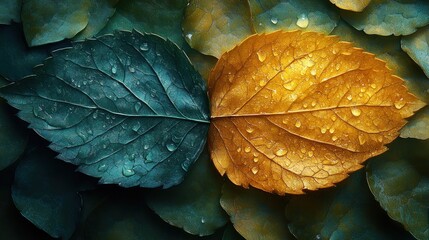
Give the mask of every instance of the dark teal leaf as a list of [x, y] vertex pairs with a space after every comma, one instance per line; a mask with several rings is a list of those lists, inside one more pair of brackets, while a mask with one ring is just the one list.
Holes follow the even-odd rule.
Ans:
[[88, 25], [80, 32], [73, 39], [83, 39], [92, 37], [98, 33], [107, 23], [109, 19], [115, 12], [115, 6], [119, 0], [91, 0], [91, 5], [89, 9], [89, 18]]
[[10, 24], [12, 20], [13, 21], [16, 22], [20, 22], [20, 13], [22, 1], [20, 0], [1, 0], [0, 3], [0, 24]]
[[89, 21], [89, 11], [91, 4], [91, 0], [55, 1], [57, 0], [23, 0], [21, 15], [22, 21], [27, 42], [30, 46], [35, 46], [60, 41], [67, 38], [71, 38], [86, 27]]
[[14, 24], [10, 25], [0, 25], [0, 75], [11, 81], [17, 81], [26, 76], [30, 75], [34, 66], [42, 63], [42, 61], [48, 57], [51, 51], [68, 46], [70, 44], [64, 42], [37, 47], [28, 48], [27, 43], [26, 44], [21, 24]]
[[319, 240], [332, 239], [384, 239], [388, 240], [397, 239], [413, 239], [406, 232], [401, 229], [396, 228], [374, 200], [368, 189], [363, 171], [358, 171], [350, 176], [346, 181], [341, 183], [334, 189], [327, 189], [305, 195], [292, 197], [286, 208], [286, 216], [290, 221], [289, 228], [294, 235], [299, 239], [315, 239]]
[[36, 150], [30, 152], [20, 163], [17, 168], [15, 174], [15, 179], [12, 188], [12, 197], [15, 205], [22, 215], [38, 227], [53, 237], [58, 238], [69, 239], [74, 231], [81, 214], [81, 198], [77, 191], [79, 187], [79, 175], [73, 171], [75, 170], [64, 163], [55, 160], [52, 152], [45, 150]]
[[384, 154], [371, 161], [367, 167], [367, 178], [369, 186], [376, 199], [387, 212], [391, 218], [399, 222], [418, 239], [429, 239], [429, 159], [428, 154], [429, 144], [429, 140], [423, 141], [412, 139], [399, 139], [389, 146], [390, 150]]
[[166, 1], [152, 0], [126, 0], [124, 1], [120, 1], [116, 6], [116, 12], [109, 21], [104, 29], [101, 30], [100, 34], [112, 33], [116, 30], [130, 30], [135, 29], [142, 32], [148, 32], [157, 34], [174, 42], [181, 47], [185, 47], [185, 41], [182, 35], [181, 27], [181, 23], [183, 16], [184, 9], [187, 3], [187, 0], [170, 0]]
[[205, 83], [199, 74], [194, 70], [185, 54], [172, 43], [154, 35], [143, 35], [137, 32], [119, 32], [114, 35], [108, 35], [83, 42], [75, 43], [72, 48], [55, 52], [53, 57], [45, 61], [44, 65], [35, 69], [36, 76], [30, 77], [0, 90], [11, 105], [21, 110], [18, 116], [29, 122], [31, 127], [40, 135], [53, 143], [49, 146], [60, 153], [58, 158], [80, 166], [78, 170], [95, 177], [99, 177], [103, 183], [117, 183], [125, 187], [135, 186], [154, 187], [162, 186], [166, 188], [181, 182], [186, 172], [182, 165], [190, 166], [198, 157], [205, 144], [209, 118], [208, 102]]
[[[222, 179], [213, 166], [207, 150], [204, 150], [197, 161], [191, 169], [183, 182], [179, 185], [166, 190], [158, 190], [148, 193], [146, 199], [149, 206], [152, 209], [163, 219], [167, 222], [175, 226], [179, 227], [192, 234], [203, 236], [213, 234], [215, 230], [224, 225], [227, 221], [227, 216], [219, 203], [222, 185]], [[188, 169], [189, 166], [183, 165], [183, 168]]]
[[131, 240], [154, 239], [172, 239], [176, 240], [185, 239], [192, 239], [192, 236], [185, 233], [179, 229], [173, 227], [164, 222], [160, 219], [147, 208], [144, 203], [144, 198], [137, 191], [132, 194], [122, 192], [121, 194], [112, 194], [110, 198], [93, 211], [88, 218], [85, 224], [85, 234], [84, 239], [89, 240]]
[[[23, 127], [12, 114], [10, 110], [1, 98], [0, 101], [0, 170], [4, 169], [16, 161], [23, 152], [25, 148], [27, 143], [28, 137]], [[7, 81], [0, 76], [0, 87], [6, 85]]]
[[429, 26], [426, 27], [419, 30], [415, 33], [409, 36], [403, 37], [401, 40], [401, 46], [404, 51], [422, 68], [428, 78], [429, 76]]
[[287, 228], [287, 223], [284, 214], [284, 209], [286, 198], [282, 198], [276, 195], [269, 194], [255, 189], [243, 189], [228, 182], [224, 184], [222, 191], [222, 196], [220, 201], [221, 205], [228, 214], [236, 230], [246, 239], [250, 240], [257, 239], [261, 239], [261, 236], [268, 240], [274, 240], [281, 239], [285, 240], [294, 238]]

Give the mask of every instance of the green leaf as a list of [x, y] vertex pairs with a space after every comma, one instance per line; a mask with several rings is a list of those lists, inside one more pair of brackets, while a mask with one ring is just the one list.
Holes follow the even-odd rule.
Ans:
[[414, 138], [423, 140], [428, 139], [429, 139], [429, 106], [426, 106], [415, 114], [409, 121], [401, 130], [401, 135], [399, 135], [403, 138]]
[[69, 46], [68, 42], [63, 42], [36, 47], [29, 48], [26, 44], [21, 24], [0, 25], [0, 57], [1, 61], [0, 68], [0, 75], [4, 77], [9, 81], [17, 81], [26, 76], [30, 75], [34, 66], [39, 64], [48, 57], [50, 52], [57, 49]]
[[58, 1], [54, 0], [23, 0], [21, 15], [22, 21], [27, 42], [30, 46], [35, 46], [60, 41], [66, 38], [71, 38], [87, 26], [89, 19], [89, 14], [88, 14], [91, 4], [91, 0]]
[[11, 184], [12, 186], [15, 171], [15, 167], [10, 167], [0, 172], [0, 239], [11, 240], [26, 240], [30, 239], [35, 240], [46, 240], [49, 236], [45, 233], [37, 228], [23, 217], [15, 207], [12, 200], [11, 195]]
[[12, 20], [13, 21], [16, 22], [20, 22], [20, 13], [22, 2], [21, 0], [0, 0], [0, 24], [10, 24]]
[[385, 209], [391, 218], [403, 224], [407, 230], [411, 232], [417, 239], [429, 239], [429, 161], [427, 149], [429, 149], [429, 140], [423, 141], [409, 139], [399, 139], [392, 144], [389, 151], [373, 160], [370, 163], [367, 167], [367, 178], [371, 191], [379, 202], [383, 209]]
[[180, 166], [189, 166], [197, 159], [205, 144], [209, 118], [208, 101], [206, 93], [206, 84], [192, 67], [187, 57], [172, 43], [154, 35], [143, 35], [137, 32], [118, 32], [114, 35], [108, 35], [83, 42], [74, 43], [72, 48], [54, 52], [53, 58], [47, 59], [44, 65], [35, 69], [36, 76], [30, 77], [0, 90], [9, 103], [20, 110], [18, 116], [31, 123], [30, 127], [53, 144], [49, 146], [60, 153], [58, 158], [80, 166], [78, 170], [91, 176], [100, 177], [102, 183], [117, 183], [125, 187], [135, 186], [152, 187], [162, 186], [166, 188], [181, 182], [186, 171]]
[[54, 156], [51, 152], [44, 150], [36, 150], [31, 152], [21, 161], [16, 170], [15, 175], [15, 179], [12, 188], [12, 197], [15, 205], [22, 215], [29, 220], [35, 225], [53, 237], [58, 238], [69, 239], [73, 233], [75, 229], [81, 213], [81, 198], [77, 191], [78, 191], [80, 181], [77, 175], [72, 168], [64, 163], [54, 160]]
[[346, 181], [341, 183], [334, 189], [327, 189], [305, 195], [293, 197], [290, 201], [286, 208], [286, 216], [291, 222], [288, 227], [294, 235], [299, 239], [384, 239], [388, 240], [395, 239], [412, 239], [405, 232], [400, 230], [389, 224], [388, 219], [373, 198], [368, 189], [363, 171], [358, 171], [350, 176]]
[[94, 210], [87, 219], [85, 226], [85, 239], [88, 240], [112, 240], [125, 239], [130, 240], [153, 239], [192, 239], [192, 236], [188, 235], [176, 228], [174, 228], [165, 223], [150, 211], [144, 204], [144, 198], [135, 190], [133, 194], [122, 193], [122, 195], [111, 195], [111, 198], [106, 201]]
[[268, 1], [256, 0], [251, 0], [249, 1], [251, 9], [253, 24], [257, 33], [270, 32], [281, 29], [286, 30], [304, 30], [320, 32], [328, 34], [335, 28], [339, 19], [339, 16], [335, 8], [327, 1], [313, 1], [291, 0], [272, 0]]
[[374, 0], [361, 12], [342, 11], [341, 16], [354, 27], [359, 30], [363, 30], [366, 34], [375, 34], [384, 36], [393, 35], [397, 36], [402, 35], [409, 35], [416, 31], [418, 28], [429, 24], [429, 2], [426, 0], [415, 0], [411, 1], [397, 0]]
[[287, 228], [287, 223], [284, 214], [285, 199], [278, 196], [269, 194], [255, 189], [242, 189], [230, 183], [225, 183], [222, 190], [222, 196], [220, 202], [225, 211], [227, 212], [235, 228], [244, 238], [249, 240], [256, 239], [260, 239], [261, 236], [268, 240], [287, 239], [294, 239], [293, 237]]
[[420, 66], [429, 78], [429, 26], [427, 27], [423, 28], [418, 31], [412, 35], [408, 36], [402, 38], [401, 42], [401, 46], [404, 51]]
[[73, 39], [81, 39], [89, 38], [94, 36], [102, 29], [103, 29], [109, 20], [109, 19], [115, 12], [115, 6], [119, 0], [91, 0], [91, 5], [89, 9], [89, 18], [88, 25], [80, 32]]
[[[21, 155], [24, 151], [27, 144], [28, 137], [25, 131], [12, 114], [9, 109], [4, 102], [0, 98], [0, 163], [0, 170], [2, 170], [10, 165], [16, 161]], [[5, 85], [8, 82], [0, 76], [0, 87]]]
[[[170, 189], [164, 190], [159, 190], [148, 193], [146, 197], [147, 203], [151, 209], [167, 222], [175, 226], [182, 228], [189, 233], [202, 236], [213, 234], [215, 230], [226, 224], [227, 220], [227, 216], [221, 207], [219, 203], [222, 185], [222, 179], [213, 167], [207, 150], [204, 150], [195, 164], [191, 169], [189, 173], [181, 184]], [[183, 168], [187, 170], [189, 166], [183, 164]]]
[[130, 30], [135, 29], [141, 32], [148, 32], [157, 34], [174, 42], [179, 46], [182, 47], [186, 44], [182, 36], [181, 27], [181, 23], [183, 16], [183, 12], [188, 0], [171, 0], [167, 1], [149, 0], [126, 0], [124, 1], [120, 1], [116, 6], [116, 12], [99, 34], [113, 33], [116, 30]]
[[189, 45], [193, 48], [204, 54], [213, 56], [218, 58], [223, 53], [231, 49], [247, 37], [255, 32], [251, 22], [251, 16], [247, 0], [221, 0], [217, 1], [207, 0], [190, 0], [188, 6], [186, 7], [185, 14], [182, 25], [185, 38]]

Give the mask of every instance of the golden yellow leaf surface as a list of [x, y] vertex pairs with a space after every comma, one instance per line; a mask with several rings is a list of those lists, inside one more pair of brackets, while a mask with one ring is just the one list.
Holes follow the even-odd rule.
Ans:
[[222, 55], [209, 77], [209, 91], [211, 103], [211, 124], [209, 132], [209, 143], [212, 159], [217, 169], [222, 175], [226, 174], [233, 183], [246, 187], [250, 185], [268, 192], [302, 194], [304, 189], [314, 190], [331, 186], [347, 177], [349, 173], [362, 167], [362, 161], [386, 151], [385, 145], [397, 137], [407, 118], [425, 104], [408, 92], [401, 79], [391, 74], [384, 62], [358, 48], [353, 47], [351, 43], [339, 41], [337, 37], [303, 31], [285, 32], [279, 31], [269, 34], [253, 35], [232, 50]]
[[330, 0], [330, 2], [334, 4], [339, 8], [347, 10], [355, 11], [356, 12], [360, 12], [372, 1], [370, 0]]

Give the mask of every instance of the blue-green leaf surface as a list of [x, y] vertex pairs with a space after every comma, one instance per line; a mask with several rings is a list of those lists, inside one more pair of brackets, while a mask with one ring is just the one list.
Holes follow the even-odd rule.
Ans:
[[429, 239], [429, 158], [427, 154], [429, 147], [429, 140], [422, 141], [413, 139], [399, 139], [390, 146], [390, 150], [384, 154], [371, 161], [367, 167], [367, 180], [371, 191], [379, 202], [383, 209], [385, 209], [391, 218], [403, 224], [406, 229], [418, 239]]
[[401, 40], [401, 46], [404, 51], [407, 52], [410, 57], [422, 68], [428, 78], [429, 76], [429, 26], [421, 29], [415, 33], [409, 36], [403, 37]]
[[12, 20], [13, 21], [16, 22], [20, 22], [20, 12], [21, 8], [22, 0], [0, 0], [0, 24], [10, 24]]
[[[200, 156], [200, 157], [191, 169], [183, 182], [179, 185], [166, 190], [156, 190], [148, 193], [146, 197], [147, 202], [150, 208], [154, 210], [157, 214], [167, 222], [175, 226], [179, 227], [192, 234], [203, 236], [213, 234], [215, 230], [226, 224], [227, 220], [227, 216], [219, 203], [223, 181], [221, 177], [217, 172], [211, 162], [207, 149], [205, 149]], [[185, 165], [183, 167], [187, 169], [189, 167]]]
[[369, 190], [365, 180], [365, 175], [362, 170], [351, 175], [346, 181], [341, 183], [334, 189], [327, 189], [305, 195], [293, 197], [286, 207], [286, 216], [290, 221], [289, 228], [297, 239], [336, 240], [349, 239], [353, 240], [366, 239], [381, 239], [390, 240], [394, 239], [403, 240], [412, 238], [407, 232], [391, 223], [386, 215], [379, 207]]
[[186, 171], [181, 165], [190, 166], [198, 157], [205, 144], [209, 118], [208, 102], [205, 82], [193, 68], [185, 54], [172, 43], [154, 35], [144, 35], [137, 32], [118, 32], [114, 35], [108, 35], [83, 42], [75, 43], [72, 48], [54, 52], [53, 57], [45, 61], [44, 65], [35, 69], [36, 75], [0, 90], [10, 104], [20, 110], [18, 116], [30, 123], [30, 127], [43, 137], [52, 142], [50, 147], [60, 153], [57, 158], [79, 165], [79, 170], [91, 176], [99, 177], [102, 183], [116, 183], [125, 187], [135, 186], [154, 187], [162, 186], [166, 188], [181, 182]]
[[19, 164], [15, 172], [15, 179], [12, 188], [12, 197], [15, 205], [22, 215], [30, 221], [36, 226], [55, 238], [69, 239], [73, 233], [76, 227], [81, 214], [81, 198], [78, 192], [80, 186], [81, 180], [76, 172], [66, 164], [54, 159], [54, 155], [51, 151], [43, 150], [30, 151]]

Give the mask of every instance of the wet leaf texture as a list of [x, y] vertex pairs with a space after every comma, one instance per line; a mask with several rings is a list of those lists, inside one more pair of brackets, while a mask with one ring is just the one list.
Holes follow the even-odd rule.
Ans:
[[137, 32], [117, 32], [116, 34], [76, 43], [71, 48], [54, 52], [53, 57], [46, 60], [43, 65], [35, 69], [36, 74], [1, 90], [2, 96], [6, 98], [10, 104], [20, 110], [19, 117], [30, 123], [30, 127], [43, 137], [52, 142], [50, 147], [59, 153], [58, 158], [79, 165], [79, 170], [91, 176], [100, 177], [102, 183], [116, 183], [126, 187], [134, 186], [155, 187], [159, 186], [168, 187], [180, 183], [187, 169], [182, 166], [190, 166], [198, 157], [204, 146], [208, 125], [208, 102], [205, 82], [193, 68], [185, 55], [171, 42], [154, 35], [143, 35]]
[[397, 137], [399, 129], [406, 123], [404, 119], [410, 116], [425, 104], [406, 91], [403, 80], [391, 74], [384, 62], [346, 42], [341, 42], [335, 37], [310, 32], [304, 33], [300, 31], [288, 32], [279, 31], [269, 34], [252, 36], [235, 48], [223, 55], [210, 75], [209, 84], [212, 120], [209, 132], [209, 144], [213, 161], [218, 170], [222, 175], [226, 174], [233, 183], [246, 187], [250, 185], [268, 192], [301, 194], [305, 188], [311, 190], [328, 187], [347, 177], [349, 173], [362, 167], [362, 161], [386, 151], [385, 145]]

